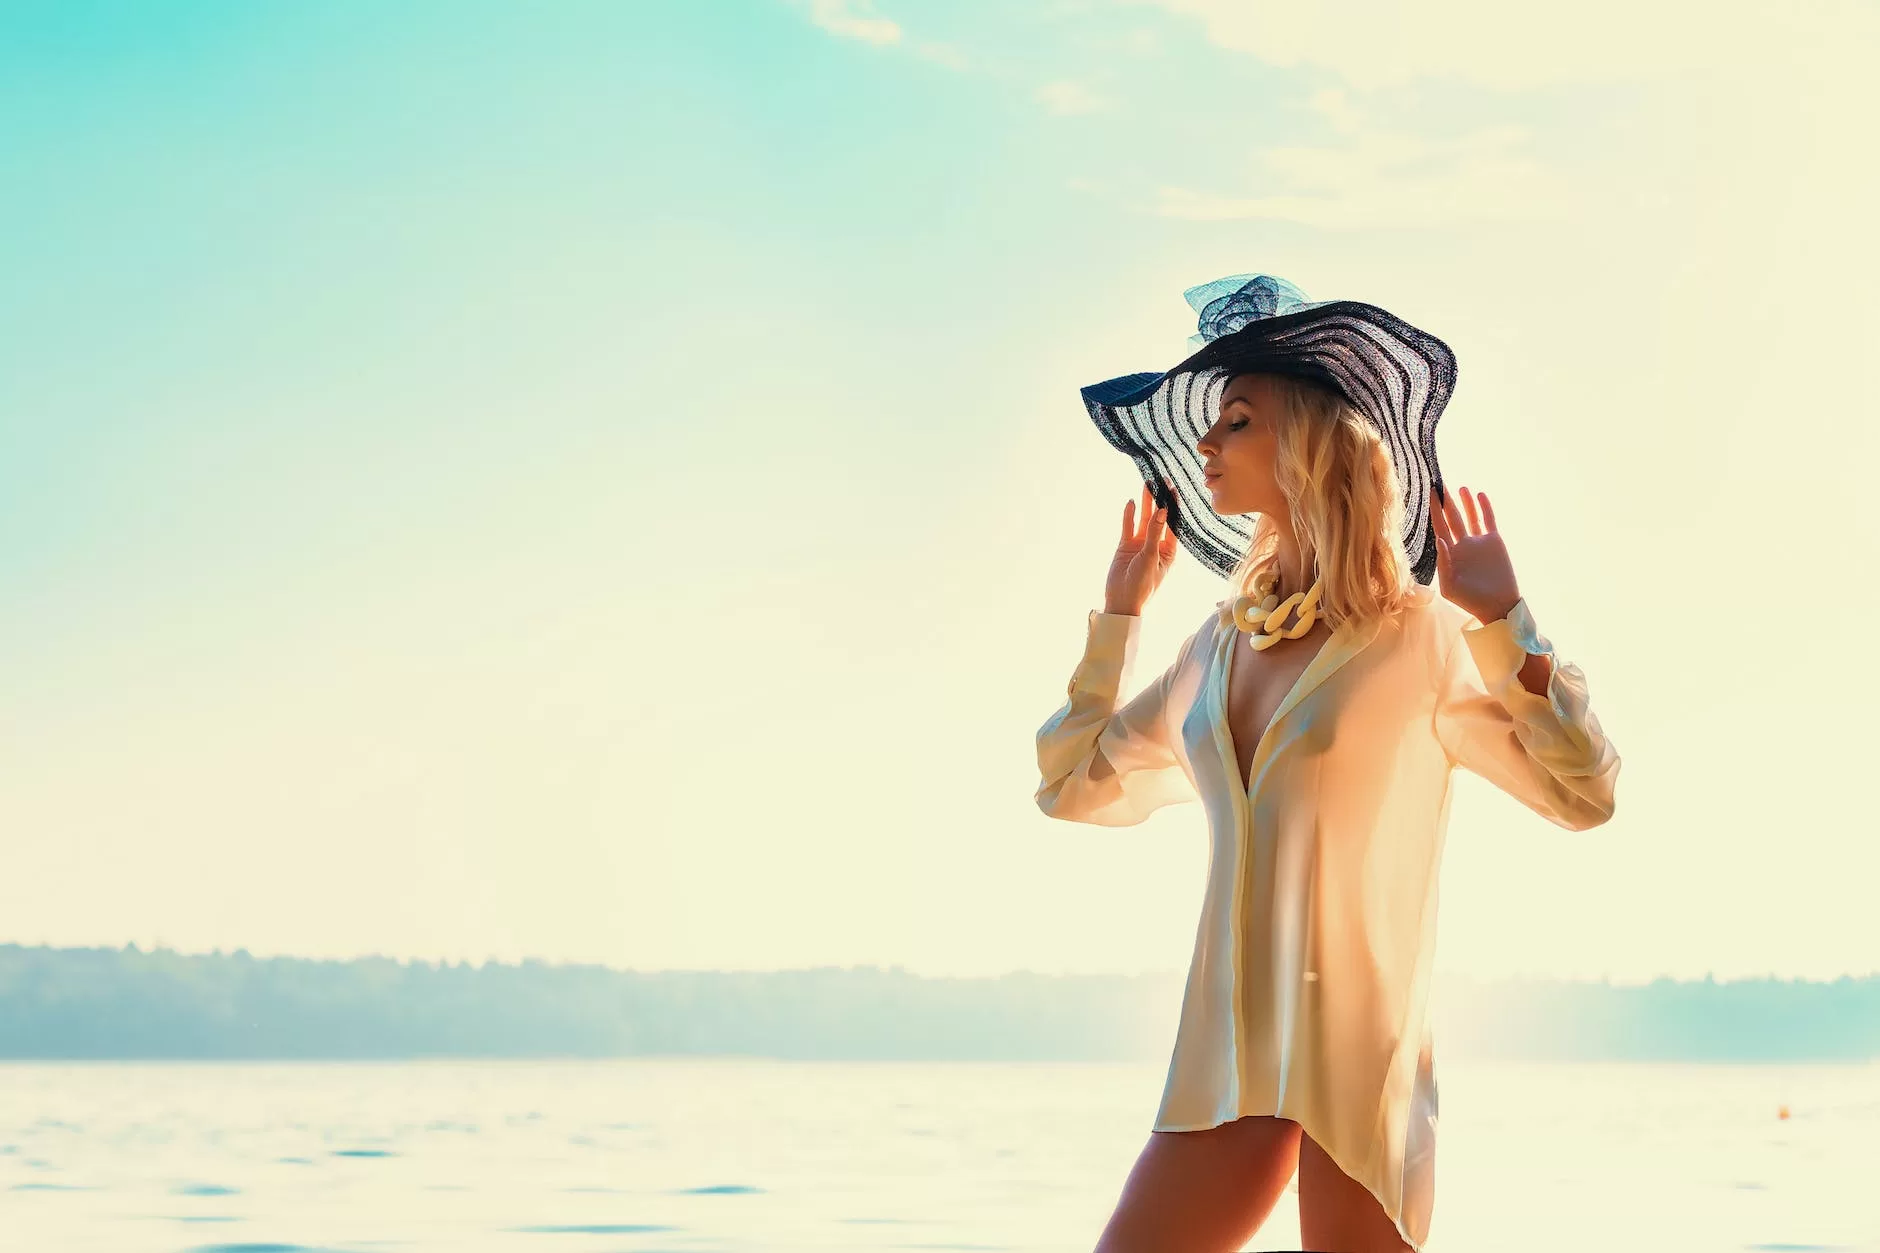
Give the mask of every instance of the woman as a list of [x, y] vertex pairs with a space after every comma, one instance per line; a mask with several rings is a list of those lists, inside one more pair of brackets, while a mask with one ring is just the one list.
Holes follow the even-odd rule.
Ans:
[[[1167, 1082], [1154, 1127], [1098, 1245], [1098, 1253], [1236, 1250], [1261, 1226], [1296, 1169], [1304, 1247], [1350, 1253], [1422, 1248], [1433, 1208], [1436, 1095], [1427, 996], [1435, 937], [1438, 868], [1454, 766], [1471, 769], [1561, 827], [1582, 831], [1610, 818], [1620, 760], [1589, 708], [1585, 676], [1537, 633], [1486, 496], [1445, 494], [1434, 456], [1433, 427], [1454, 385], [1454, 358], [1440, 341], [1370, 304], [1310, 303], [1271, 276], [1238, 276], [1191, 290], [1205, 348], [1165, 374], [1125, 376], [1084, 390], [1093, 421], [1146, 472], [1141, 508], [1124, 505], [1121, 538], [1064, 705], [1038, 730], [1039, 807], [1056, 818], [1106, 825], [1133, 825], [1164, 805], [1200, 799], [1212, 834], [1208, 882]], [[1154, 682], [1118, 706], [1143, 607], [1170, 567], [1179, 541], [1231, 586]]]

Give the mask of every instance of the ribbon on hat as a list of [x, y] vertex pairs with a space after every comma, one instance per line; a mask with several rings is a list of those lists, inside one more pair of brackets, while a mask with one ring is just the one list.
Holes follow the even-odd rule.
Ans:
[[1198, 346], [1243, 329], [1256, 320], [1314, 307], [1297, 287], [1275, 276], [1243, 274], [1220, 279], [1185, 290], [1184, 297], [1198, 315], [1198, 334], [1189, 337], [1190, 342]]

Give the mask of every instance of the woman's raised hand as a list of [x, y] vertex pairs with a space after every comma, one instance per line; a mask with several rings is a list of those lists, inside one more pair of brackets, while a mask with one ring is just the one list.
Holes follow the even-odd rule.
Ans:
[[1145, 483], [1139, 503], [1133, 499], [1124, 505], [1120, 540], [1108, 573], [1105, 595], [1105, 613], [1139, 617], [1144, 606], [1172, 566], [1177, 548], [1176, 535], [1167, 524], [1164, 510], [1156, 508], [1150, 488]]
[[1431, 520], [1438, 546], [1437, 575], [1442, 595], [1486, 624], [1507, 615], [1521, 597], [1511, 560], [1496, 524], [1494, 510], [1486, 494], [1473, 493], [1466, 486], [1448, 494], [1447, 502], [1438, 501], [1434, 486], [1430, 492]]

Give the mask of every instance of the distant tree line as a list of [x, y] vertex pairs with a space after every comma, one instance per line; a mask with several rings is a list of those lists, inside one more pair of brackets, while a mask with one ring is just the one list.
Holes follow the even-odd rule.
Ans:
[[[827, 1059], [1065, 1060], [1144, 1061], [1166, 1058], [1180, 1004], [1181, 982], [1175, 975], [934, 978], [876, 966], [764, 972], [640, 972], [577, 964], [430, 963], [375, 957], [341, 961], [121, 949], [0, 945], [0, 1059], [379, 1059], [433, 1056], [578, 1057], [701, 1054]], [[1548, 981], [1478, 982], [1439, 979], [1434, 993], [1435, 1037], [1442, 1056], [1542, 1060], [1800, 1061], [1880, 1058], [1880, 976], [1822, 982], [1768, 979], [1729, 982], [1660, 980], [1644, 986]]]
[[1435, 1011], [1437, 1032], [1453, 1054], [1525, 1060], [1618, 1060], [1708, 1062], [1757, 1061], [1861, 1061], [1880, 1058], [1880, 975], [1829, 981], [1765, 978], [1728, 981], [1659, 979], [1637, 986], [1593, 982], [1515, 981], [1477, 984], [1439, 981]]

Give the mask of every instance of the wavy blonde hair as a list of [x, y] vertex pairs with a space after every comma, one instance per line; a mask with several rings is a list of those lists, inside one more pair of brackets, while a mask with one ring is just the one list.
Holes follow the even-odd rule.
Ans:
[[[1323, 586], [1319, 612], [1333, 628], [1351, 619], [1395, 618], [1418, 588], [1401, 540], [1404, 503], [1386, 443], [1366, 418], [1337, 393], [1316, 383], [1284, 375], [1270, 375], [1281, 403], [1277, 427], [1275, 479], [1290, 508], [1293, 535], [1308, 569], [1316, 569]], [[1248, 593], [1277, 565], [1278, 521], [1261, 513], [1245, 554], [1228, 579], [1235, 595]]]

